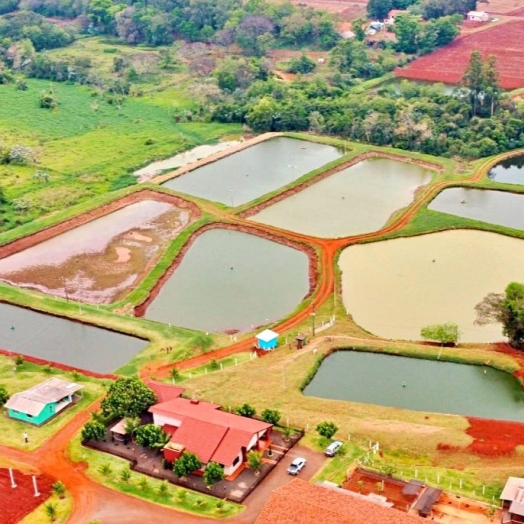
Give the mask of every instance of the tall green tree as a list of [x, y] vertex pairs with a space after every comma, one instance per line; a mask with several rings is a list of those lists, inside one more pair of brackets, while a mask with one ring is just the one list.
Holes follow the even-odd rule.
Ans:
[[329, 421], [324, 421], [317, 425], [316, 430], [320, 435], [329, 439], [330, 439], [335, 435], [338, 430], [338, 426], [333, 422]]
[[477, 317], [474, 323], [481, 326], [493, 323], [501, 323], [503, 328], [503, 333], [509, 340], [510, 345], [520, 350], [524, 345], [524, 284], [515, 282], [511, 282], [506, 288], [504, 293], [490, 293], [479, 302], [475, 307]]
[[361, 18], [358, 18], [352, 21], [352, 30], [355, 36], [355, 39], [359, 41], [364, 41], [365, 37], [365, 32], [364, 28], [365, 20]]
[[477, 116], [479, 105], [481, 95], [484, 89], [484, 70], [481, 53], [478, 51], [473, 51], [471, 55], [469, 63], [465, 73], [460, 83], [463, 87], [467, 89], [467, 97], [469, 100], [471, 107], [472, 115]]
[[369, 0], [367, 5], [367, 9], [368, 17], [374, 19], [381, 20], [385, 19], [390, 10], [393, 8], [393, 0]]
[[497, 103], [500, 98], [502, 91], [499, 84], [499, 74], [497, 70], [496, 59], [495, 55], [489, 55], [487, 60], [484, 64], [483, 69], [483, 77], [484, 87], [483, 85], [484, 101], [485, 105], [489, 108], [491, 117], [493, 117]]
[[129, 377], [127, 378], [120, 378], [113, 382], [110, 387], [106, 396], [101, 403], [102, 412], [106, 415], [112, 414], [119, 417], [137, 417], [145, 410], [157, 402], [156, 394], [137, 377]]
[[419, 16], [408, 14], [397, 15], [395, 19], [395, 23], [393, 28], [396, 36], [397, 42], [395, 47], [397, 51], [412, 54], [417, 52], [419, 48], [419, 42], [423, 28], [421, 21]]

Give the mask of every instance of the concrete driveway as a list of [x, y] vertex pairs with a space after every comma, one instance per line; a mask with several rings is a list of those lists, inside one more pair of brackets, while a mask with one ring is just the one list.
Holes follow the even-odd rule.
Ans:
[[244, 502], [246, 509], [242, 514], [227, 521], [242, 524], [251, 524], [255, 521], [257, 517], [272, 491], [277, 488], [286, 484], [295, 478], [286, 471], [290, 463], [297, 457], [302, 457], [307, 460], [307, 464], [297, 476], [304, 480], [309, 480], [322, 466], [328, 458], [320, 452], [309, 449], [297, 444], [287, 454], [276, 466], [253, 492], [248, 496]]

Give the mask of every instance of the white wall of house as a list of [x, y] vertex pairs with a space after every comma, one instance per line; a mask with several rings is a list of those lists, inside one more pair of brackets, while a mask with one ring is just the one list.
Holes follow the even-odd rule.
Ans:
[[226, 477], [231, 475], [242, 465], [243, 461], [242, 450], [241, 450], [236, 459], [236, 465], [233, 460], [233, 465], [225, 467], [224, 468], [224, 472]]
[[153, 413], [153, 420], [154, 424], [161, 426], [163, 426], [167, 424], [170, 425], [178, 427], [181, 425], [182, 421], [173, 417], [171, 417], [155, 413]]

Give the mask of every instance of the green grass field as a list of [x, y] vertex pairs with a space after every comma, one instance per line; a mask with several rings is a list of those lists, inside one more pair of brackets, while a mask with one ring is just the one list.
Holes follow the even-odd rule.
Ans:
[[[19, 142], [32, 147], [37, 155], [37, 164], [33, 166], [0, 165], [1, 184], [8, 199], [20, 199], [29, 205], [29, 211], [5, 216], [1, 231], [43, 215], [133, 183], [132, 171], [154, 160], [166, 157], [202, 143], [218, 141], [222, 135], [239, 132], [240, 126], [211, 123], [177, 123], [173, 117], [174, 110], [181, 108], [191, 108], [192, 102], [182, 87], [178, 90], [172, 87], [140, 98], [127, 97], [121, 106], [111, 105], [89, 87], [54, 82], [52, 86], [58, 101], [58, 107], [54, 110], [41, 109], [38, 104], [41, 91], [50, 89], [50, 82], [42, 80], [28, 80], [28, 91], [19, 91], [12, 85], [0, 85], [0, 135], [8, 147]], [[49, 182], [40, 181], [32, 177], [37, 169], [50, 173]]]

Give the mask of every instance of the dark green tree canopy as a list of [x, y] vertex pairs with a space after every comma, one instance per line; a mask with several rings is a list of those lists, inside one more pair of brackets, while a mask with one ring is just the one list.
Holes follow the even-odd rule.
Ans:
[[327, 438], [330, 439], [335, 435], [338, 430], [338, 426], [333, 422], [329, 421], [324, 421], [317, 425], [316, 431], [322, 436]]
[[83, 441], [95, 440], [100, 441], [104, 439], [106, 434], [106, 427], [101, 422], [95, 421], [88, 421], [84, 426], [82, 430], [81, 435]]
[[199, 459], [196, 454], [184, 451], [178, 460], [174, 463], [173, 470], [175, 474], [179, 477], [187, 477], [193, 472], [201, 468], [202, 467], [202, 463]]
[[160, 449], [168, 443], [170, 436], [163, 432], [160, 426], [153, 424], [145, 424], [138, 428], [135, 433], [135, 441], [140, 445], [152, 449]]
[[137, 417], [145, 410], [157, 402], [156, 394], [137, 377], [131, 377], [129, 378], [120, 378], [113, 382], [109, 388], [108, 392], [101, 404], [102, 411], [106, 415], [112, 414], [119, 417]]
[[0, 386], [0, 407], [3, 407], [10, 397], [5, 387], [1, 385]]
[[268, 409], [264, 409], [261, 414], [261, 419], [265, 422], [275, 425], [280, 421], [281, 415], [279, 411], [277, 410]]
[[504, 335], [508, 337], [510, 345], [516, 348], [521, 349], [524, 345], [524, 284], [515, 282], [511, 282], [506, 288], [504, 293], [490, 293], [479, 302], [475, 307], [477, 317], [475, 323], [478, 325], [484, 325], [494, 323], [502, 323]]
[[211, 487], [218, 482], [222, 481], [225, 477], [224, 470], [223, 466], [215, 462], [209, 462], [206, 466], [203, 477], [204, 481], [207, 486]]

